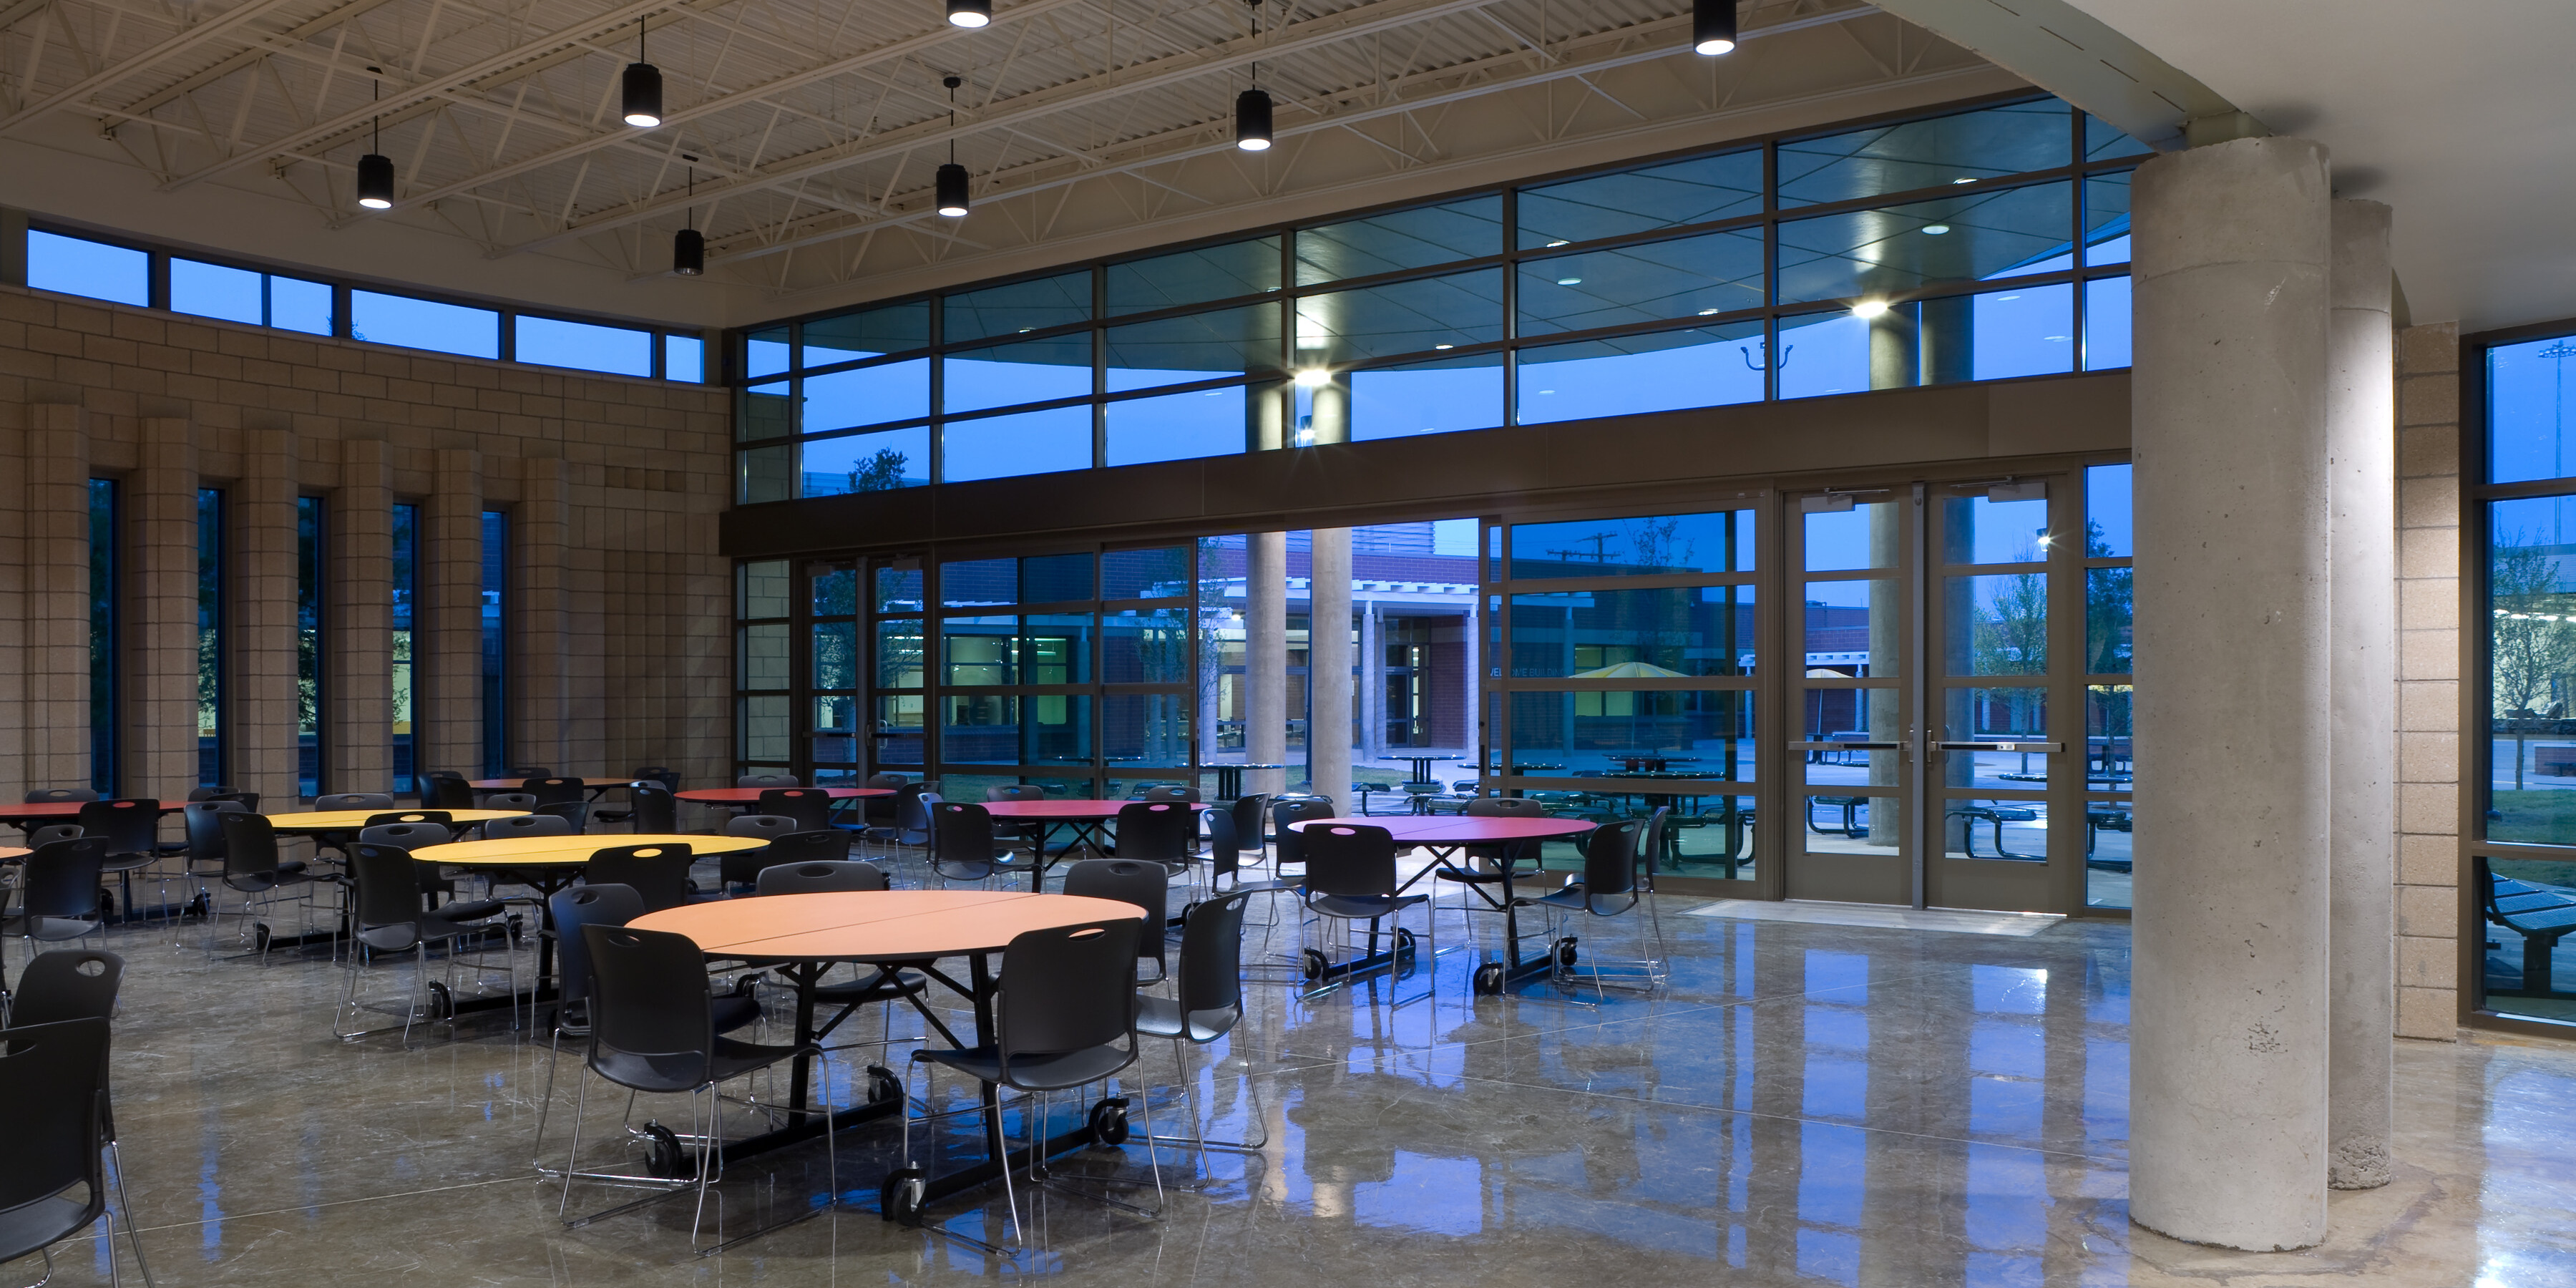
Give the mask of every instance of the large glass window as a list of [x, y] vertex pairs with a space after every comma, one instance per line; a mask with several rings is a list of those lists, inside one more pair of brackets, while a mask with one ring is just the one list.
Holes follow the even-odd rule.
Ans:
[[208, 488], [197, 491], [196, 671], [197, 687], [197, 773], [200, 786], [226, 785], [230, 759], [226, 737], [226, 539], [224, 491]]
[[352, 339], [402, 347], [490, 359], [500, 357], [500, 316], [496, 311], [371, 291], [351, 290]]
[[1759, 214], [1763, 207], [1762, 152], [1750, 150], [1520, 190], [1518, 197], [1518, 245], [1524, 249], [1548, 247]]
[[1500, 253], [1503, 243], [1501, 198], [1481, 197], [1459, 202], [1400, 211], [1299, 230], [1295, 235], [1296, 283], [1302, 286], [1427, 267]]
[[1905, 191], [1956, 186], [2070, 164], [2071, 121], [2062, 103], [2040, 100], [1783, 142], [1778, 146], [1780, 203], [1784, 206], [1823, 204]]
[[1758, 308], [1764, 303], [1762, 231], [1755, 229], [1560, 256], [1521, 263], [1518, 294], [1519, 331], [1524, 337]]
[[928, 301], [914, 301], [805, 323], [802, 329], [801, 366], [810, 368], [873, 358], [925, 347], [930, 337], [930, 307]]
[[1086, 270], [970, 291], [947, 297], [944, 303], [943, 336], [949, 343], [1009, 335], [1086, 321], [1091, 317], [1092, 274]]
[[330, 709], [327, 676], [327, 517], [323, 498], [308, 496], [297, 499], [297, 596], [296, 603], [297, 689], [296, 725], [299, 796], [310, 799], [326, 791], [326, 712]]
[[1093, 463], [1093, 410], [1088, 404], [1054, 409], [948, 422], [943, 432], [943, 480], [949, 482], [1084, 469]]
[[1660, 332], [1521, 349], [1515, 357], [1520, 424], [1533, 424], [1758, 401], [1764, 397], [1764, 324], [1758, 320], [1727, 326]]
[[417, 753], [415, 714], [420, 583], [421, 550], [420, 507], [414, 504], [397, 504], [392, 507], [392, 578], [390, 588], [391, 678], [391, 727], [395, 792], [408, 794], [416, 791]]
[[479, 665], [479, 702], [483, 771], [486, 776], [500, 776], [508, 766], [510, 739], [509, 714], [508, 602], [510, 555], [510, 528], [507, 512], [483, 511], [481, 517]]
[[150, 256], [143, 251], [31, 229], [26, 239], [27, 281], [30, 287], [142, 307], [150, 304]]
[[653, 337], [650, 331], [561, 320], [522, 314], [516, 317], [514, 359], [519, 362], [642, 377], [653, 375]]
[[1111, 316], [1152, 311], [1274, 291], [1281, 287], [1280, 238], [1268, 237], [1108, 265], [1105, 278], [1108, 311]]
[[88, 482], [88, 545], [90, 788], [103, 796], [118, 795], [122, 689], [119, 675], [121, 608], [120, 577], [121, 563], [118, 485], [113, 480], [94, 478]]

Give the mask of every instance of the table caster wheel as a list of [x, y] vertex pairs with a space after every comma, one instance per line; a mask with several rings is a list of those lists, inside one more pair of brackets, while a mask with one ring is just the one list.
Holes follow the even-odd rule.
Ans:
[[270, 928], [264, 923], [255, 923], [253, 930], [253, 945], [255, 951], [265, 953], [270, 945], [272, 937]]
[[452, 1019], [456, 1012], [453, 994], [443, 982], [430, 981], [427, 986], [428, 997], [425, 1018], [432, 1022], [442, 1022]]
[[867, 1069], [869, 1090], [868, 1098], [871, 1104], [900, 1100], [904, 1093], [903, 1083], [891, 1070], [879, 1065], [869, 1065]]
[[1398, 927], [1394, 933], [1393, 952], [1396, 959], [1409, 961], [1416, 956], [1417, 950], [1415, 937], [1409, 929]]
[[1504, 990], [1505, 972], [1501, 962], [1488, 962], [1479, 966], [1474, 973], [1472, 979], [1473, 992], [1483, 995], [1500, 995]]
[[210, 915], [211, 904], [209, 895], [201, 890], [189, 903], [183, 912], [183, 916], [193, 916], [202, 920]]
[[1558, 943], [1555, 953], [1558, 966], [1570, 968], [1576, 964], [1579, 956], [1574, 938], [1568, 937]]
[[675, 1133], [658, 1122], [649, 1120], [638, 1132], [644, 1139], [646, 1172], [658, 1178], [677, 1179], [685, 1175], [683, 1149]]
[[1097, 1143], [1108, 1146], [1119, 1146], [1130, 1138], [1129, 1124], [1126, 1111], [1127, 1101], [1123, 1098], [1111, 1098], [1095, 1103], [1089, 1114], [1088, 1127]]
[[1330, 962], [1319, 950], [1307, 949], [1304, 953], [1304, 979], [1311, 984], [1325, 978]]
[[880, 1190], [881, 1218], [909, 1227], [919, 1227], [923, 1222], [926, 1199], [926, 1177], [922, 1168], [906, 1167], [891, 1173], [882, 1184]]

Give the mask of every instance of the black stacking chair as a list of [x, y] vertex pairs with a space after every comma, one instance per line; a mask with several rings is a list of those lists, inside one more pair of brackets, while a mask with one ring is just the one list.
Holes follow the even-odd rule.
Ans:
[[445, 809], [466, 809], [475, 807], [475, 798], [469, 782], [463, 775], [455, 771], [432, 771], [422, 778], [421, 804], [426, 808]]
[[630, 776], [636, 780], [649, 780], [666, 791], [675, 792], [679, 790], [680, 778], [676, 770], [668, 767], [656, 766], [647, 766], [635, 769]]
[[1304, 864], [1303, 836], [1291, 826], [1296, 822], [1335, 817], [1335, 806], [1329, 798], [1314, 797], [1278, 798], [1271, 804], [1273, 871], [1284, 877], [1286, 866]]
[[[1622, 968], [1634, 985], [1650, 990], [1665, 977], [1667, 956], [1659, 919], [1652, 904], [1650, 882], [1640, 879], [1653, 851], [1647, 846], [1658, 843], [1671, 810], [1661, 806], [1648, 821], [1629, 819], [1597, 827], [1585, 840], [1585, 866], [1580, 878], [1553, 892], [1519, 901], [1525, 906], [1537, 907], [1547, 914], [1554, 975], [1561, 981], [1571, 976], [1578, 961], [1586, 965], [1598, 998], [1605, 990], [1604, 964]], [[1648, 927], [1641, 929], [1641, 938], [1651, 937], [1652, 952], [1638, 958], [1606, 963], [1596, 954], [1578, 952], [1570, 923], [1579, 918], [1620, 916], [1636, 909], [1642, 901], [1646, 904]]]
[[793, 832], [772, 837], [765, 849], [729, 853], [719, 856], [720, 876], [727, 886], [754, 885], [769, 867], [789, 863], [804, 864], [847, 861], [851, 840], [847, 833], [828, 828], [822, 830]]
[[1140, 801], [1194, 803], [1199, 801], [1199, 792], [1193, 787], [1166, 784], [1143, 788], [1134, 794], [1133, 799]]
[[1121, 858], [1082, 860], [1066, 869], [1061, 885], [1062, 894], [1117, 900], [1133, 904], [1146, 915], [1145, 927], [1138, 940], [1139, 961], [1152, 961], [1155, 973], [1143, 982], [1157, 982], [1167, 977], [1164, 929], [1169, 921], [1169, 871], [1160, 865], [1139, 860]]
[[762, 869], [757, 876], [756, 895], [858, 892], [880, 892], [889, 889], [888, 876], [873, 864], [861, 861], [795, 861], [773, 864]]
[[673, 834], [679, 831], [677, 800], [673, 790], [640, 779], [628, 786], [629, 799], [627, 809], [613, 816], [611, 811], [597, 811], [595, 816], [604, 822], [629, 821], [633, 834]]
[[[1306, 908], [1319, 917], [1345, 926], [1362, 920], [1368, 923], [1367, 952], [1376, 956], [1382, 921], [1427, 901], [1427, 896], [1399, 894], [1393, 839], [1387, 828], [1347, 823], [1309, 825], [1300, 835], [1306, 870], [1304, 884]], [[1322, 981], [1334, 964], [1320, 952], [1309, 947], [1304, 954], [1308, 981]], [[1394, 930], [1393, 954], [1399, 959], [1411, 954], [1410, 933], [1399, 927]], [[1426, 930], [1436, 931], [1427, 917]]]
[[534, 810], [538, 803], [533, 795], [523, 792], [495, 792], [484, 795], [481, 806], [487, 809], [529, 811]]
[[[1026, 845], [1034, 847], [1042, 842], [1045, 828], [1042, 822], [1002, 819], [993, 821], [994, 836], [999, 843], [1010, 846]], [[1047, 797], [1044, 787], [1026, 784], [1006, 784], [986, 788], [986, 803], [1042, 800]]]
[[514, 778], [524, 780], [534, 778], [546, 778], [555, 775], [551, 767], [532, 766], [505, 767], [498, 776], [502, 778]]
[[1188, 803], [1169, 801], [1132, 801], [1121, 806], [1117, 818], [1114, 851], [1116, 857], [1160, 864], [1173, 872], [1187, 869], [1193, 860], [1198, 827], [1196, 813]]
[[942, 799], [922, 783], [904, 783], [894, 789], [896, 793], [892, 798], [875, 798], [874, 803], [890, 803], [887, 821], [879, 825], [873, 812], [868, 815], [870, 822], [861, 832], [862, 840], [882, 847], [929, 846], [935, 825], [930, 808]]
[[583, 868], [585, 884], [618, 884], [632, 887], [642, 899], [647, 912], [681, 906], [692, 901], [689, 872], [694, 859], [692, 846], [684, 843], [655, 843], [642, 845], [603, 848], [594, 852]]
[[[223, 839], [223, 886], [244, 896], [239, 916], [247, 923], [257, 907], [274, 907], [290, 889], [301, 889], [309, 915], [311, 885], [337, 879], [314, 874], [302, 860], [282, 860], [272, 825], [265, 816], [253, 813], [224, 812], [216, 815]], [[210, 962], [219, 936], [221, 904], [219, 897], [209, 910], [207, 954]], [[263, 934], [256, 941], [264, 961], [270, 938]]]
[[[9, 1141], [10, 1166], [0, 1169], [0, 1263], [41, 1251], [50, 1277], [51, 1247], [104, 1220], [112, 1284], [119, 1282], [107, 1198], [109, 1179], [106, 1159], [115, 1150], [108, 1087], [109, 1022], [101, 1017], [11, 1028], [0, 1048], [0, 1135]], [[127, 1233], [148, 1287], [152, 1281], [141, 1254], [120, 1165], [115, 1168], [118, 1205], [125, 1210]], [[77, 1186], [86, 1190], [83, 1199], [69, 1197]]]
[[227, 813], [256, 813], [255, 808], [235, 800], [209, 800], [185, 804], [182, 813], [183, 831], [187, 841], [186, 873], [195, 885], [200, 898], [207, 901], [206, 915], [212, 916], [212, 896], [208, 891], [208, 882], [222, 880], [224, 848], [220, 815]]
[[[863, 798], [858, 802], [859, 830], [864, 838], [879, 832], [890, 833], [897, 821], [896, 807], [897, 796]], [[880, 773], [870, 776], [861, 786], [900, 793], [909, 783], [902, 774]]]
[[[791, 817], [744, 813], [727, 821], [723, 832], [726, 836], [762, 839], [773, 844], [786, 837], [797, 835], [802, 831], [802, 825]], [[746, 885], [756, 881], [758, 871], [769, 861], [768, 850], [746, 850], [721, 854], [718, 859], [721, 882], [729, 886]], [[826, 855], [808, 854], [806, 858], [846, 858], [846, 842], [842, 853]]]
[[800, 832], [831, 828], [832, 798], [826, 790], [809, 788], [769, 788], [761, 791], [755, 808], [759, 814], [792, 817], [801, 824]]
[[[1036, 1112], [1022, 1115], [1029, 1128], [1032, 1171], [1046, 1135], [1046, 1094], [1108, 1079], [1133, 1064], [1137, 1057], [1135, 962], [1141, 921], [1122, 918], [1022, 933], [1005, 948], [993, 1045], [969, 1049], [916, 1048], [912, 1063], [950, 1067], [995, 1088], [1008, 1087], [1038, 1097]], [[907, 1117], [903, 1165], [888, 1186], [890, 1213], [906, 1224], [920, 1224], [924, 1173], [913, 1166]], [[1160, 1196], [1161, 1180], [1146, 1097], [1136, 1098], [1145, 1124], [1149, 1158]], [[1002, 1169], [1015, 1239], [1024, 1241], [1007, 1158]], [[926, 1075], [922, 1104], [935, 1104]]]
[[1230, 815], [1238, 854], [1238, 864], [1257, 865], [1264, 861], [1267, 851], [1267, 833], [1269, 797], [1256, 793], [1237, 798], [1221, 811]]
[[[581, 885], [558, 891], [547, 901], [551, 928], [543, 932], [556, 940], [558, 985], [547, 1082], [532, 1150], [539, 1172], [552, 1176], [558, 1171], [542, 1162], [542, 1143], [563, 1037], [580, 1039], [590, 1036], [589, 998], [591, 977], [587, 939], [581, 928], [588, 925], [622, 926], [645, 913], [641, 897], [631, 887], [605, 883]], [[715, 996], [713, 1021], [716, 1033], [731, 1032], [754, 1023], [761, 1017], [756, 996], [746, 990]], [[635, 1179], [613, 1174], [590, 1174], [590, 1179]]]
[[27, 848], [31, 850], [56, 841], [78, 839], [85, 833], [78, 823], [49, 824], [33, 829], [26, 834]]
[[[800, 1055], [819, 1055], [817, 1048], [757, 1045], [720, 1036], [716, 1030], [714, 997], [699, 947], [682, 935], [592, 924], [583, 927], [590, 967], [590, 1045], [585, 1067], [612, 1083], [636, 1092], [705, 1094], [703, 1125], [697, 1132], [696, 1210], [690, 1239], [695, 1246], [703, 1219], [706, 1191], [721, 1154], [716, 1086]], [[838, 1197], [836, 1133], [824, 1132], [828, 1185], [825, 1202], [789, 1204], [799, 1212], [777, 1223], [699, 1252], [710, 1253], [832, 1209]], [[559, 1214], [566, 1209], [577, 1166], [581, 1115], [587, 1088], [586, 1078], [577, 1097], [572, 1152], [567, 1161]], [[685, 1189], [674, 1188], [565, 1223], [574, 1228], [656, 1202]], [[822, 1102], [831, 1104], [830, 1061], [815, 1062], [824, 1080]]]
[[[347, 958], [347, 987], [334, 1019], [334, 1036], [351, 1042], [375, 1032], [347, 1027], [360, 1007], [356, 988], [366, 960], [375, 953], [414, 954], [413, 986], [404, 1003], [403, 1041], [418, 1021], [443, 1022], [452, 1017], [453, 965], [460, 952], [492, 950], [468, 947], [467, 941], [497, 930], [513, 999], [512, 1026], [518, 1028], [516, 966], [508, 924], [496, 920], [514, 900], [492, 899], [450, 902], [434, 910], [423, 910], [418, 864], [404, 848], [358, 842], [349, 847], [350, 914], [353, 943]], [[445, 1006], [424, 1006], [432, 994], [426, 972], [428, 949], [434, 945], [447, 948], [450, 981], [438, 987]]]
[[534, 807], [530, 817], [554, 817], [563, 820], [570, 834], [581, 834], [586, 830], [590, 808], [588, 801], [576, 800], [541, 803]]
[[83, 1018], [112, 1019], [124, 966], [121, 956], [102, 950], [53, 950], [35, 955], [23, 971], [15, 990], [0, 990], [0, 1029], [32, 1026]]
[[791, 788], [803, 786], [798, 778], [791, 774], [765, 772], [739, 776], [735, 784], [737, 788]]
[[367, 810], [390, 810], [398, 807], [395, 797], [388, 793], [336, 793], [316, 797], [313, 805], [314, 811]]
[[[449, 843], [455, 838], [444, 811], [409, 811], [371, 816], [366, 827], [359, 832], [357, 840], [363, 843], [397, 847], [409, 851]], [[455, 879], [444, 875], [435, 863], [420, 863], [417, 868], [422, 896], [454, 895]]]
[[91, 802], [100, 799], [99, 794], [94, 790], [76, 787], [64, 788], [32, 789], [25, 794], [24, 803], [31, 804], [71, 803]]
[[923, 793], [918, 797], [929, 825], [930, 867], [943, 883], [953, 881], [974, 882], [1014, 872], [1029, 872], [1035, 878], [1040, 860], [1036, 855], [1023, 856], [1004, 847], [995, 835], [993, 818], [981, 803], [943, 801], [934, 793]]
[[487, 821], [480, 825], [484, 838], [490, 840], [513, 839], [528, 837], [577, 835], [577, 829], [561, 815], [549, 813], [531, 813]]
[[[1302, 888], [1302, 882], [1282, 879], [1245, 880], [1241, 874], [1243, 848], [1238, 830], [1242, 818], [1248, 814], [1254, 828], [1262, 825], [1261, 810], [1210, 810], [1207, 817], [1209, 844], [1208, 898], [1214, 898], [1230, 893], [1273, 896], [1284, 893], [1298, 893]], [[1273, 927], [1277, 924], [1275, 915], [1266, 925]]]
[[1136, 1025], [1138, 1035], [1172, 1040], [1177, 1074], [1191, 1118], [1191, 1134], [1186, 1138], [1156, 1137], [1153, 1142], [1243, 1153], [1256, 1153], [1267, 1145], [1266, 1121], [1257, 1101], [1257, 1079], [1246, 1079], [1246, 1088], [1255, 1098], [1248, 1120], [1264, 1127], [1260, 1142], [1209, 1141], [1201, 1128], [1195, 1097], [1195, 1079], [1186, 1061], [1185, 1045], [1205, 1046], [1225, 1038], [1243, 1015], [1241, 956], [1242, 930], [1251, 891], [1224, 892], [1193, 906], [1185, 919], [1174, 998], [1165, 998], [1139, 991]]
[[585, 801], [584, 789], [581, 780], [571, 778], [540, 775], [527, 778], [521, 782], [519, 790], [535, 797], [539, 806]]
[[[120, 909], [129, 919], [134, 913], [133, 873], [153, 867], [159, 856], [158, 826], [159, 806], [158, 799], [102, 799], [83, 803], [77, 817], [83, 836], [101, 839], [105, 844], [102, 871], [119, 877]], [[166, 874], [163, 900], [166, 904]]]
[[[21, 859], [15, 910], [0, 911], [0, 938], [12, 933], [27, 939], [32, 957], [35, 943], [75, 940], [103, 934], [105, 922], [101, 912], [101, 875], [106, 858], [105, 842], [98, 838], [86, 836], [53, 841], [31, 851]], [[0, 948], [0, 981], [6, 978], [6, 948]]]
[[[1503, 882], [1508, 867], [1514, 880], [1525, 880], [1538, 874], [1541, 840], [1531, 839], [1465, 847], [1462, 864], [1441, 864], [1433, 873], [1435, 879], [1461, 885], [1460, 911], [1465, 912], [1471, 907], [1464, 899], [1470, 889], [1483, 899], [1488, 910], [1499, 910], [1502, 904], [1492, 891]], [[1548, 805], [1532, 798], [1486, 797], [1470, 801], [1462, 813], [1469, 817], [1548, 818]]]

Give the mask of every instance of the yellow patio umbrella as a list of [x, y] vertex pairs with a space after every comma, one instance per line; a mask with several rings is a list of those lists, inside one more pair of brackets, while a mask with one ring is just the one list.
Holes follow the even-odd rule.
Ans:
[[1660, 678], [1686, 678], [1685, 673], [1642, 662], [1630, 661], [1577, 673], [1568, 678], [1619, 679]]

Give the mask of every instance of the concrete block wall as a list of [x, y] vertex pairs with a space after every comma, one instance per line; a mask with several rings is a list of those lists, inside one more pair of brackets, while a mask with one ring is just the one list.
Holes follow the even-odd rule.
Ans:
[[122, 776], [127, 794], [179, 797], [195, 784], [196, 489], [223, 488], [227, 514], [227, 692], [232, 784], [281, 803], [297, 796], [296, 499], [320, 496], [327, 512], [325, 791], [388, 791], [393, 767], [390, 694], [391, 506], [420, 505], [421, 589], [415, 679], [420, 768], [481, 768], [480, 659], [481, 512], [510, 513], [511, 763], [542, 763], [566, 772], [623, 774], [646, 763], [671, 765], [696, 784], [730, 777], [728, 565], [717, 553], [717, 518], [731, 495], [727, 401], [719, 389], [439, 357], [0, 287], [0, 797], [89, 780], [87, 487], [89, 477], [119, 479], [124, 503]]
[[2462, 638], [2459, 604], [2461, 524], [2459, 338], [2455, 323], [2407, 327], [2398, 337], [2399, 784], [2397, 1030], [2400, 1036], [2449, 1040], [2456, 1036], [2462, 983], [2458, 966], [2461, 874], [2459, 824], [2465, 755], [2460, 721]]

